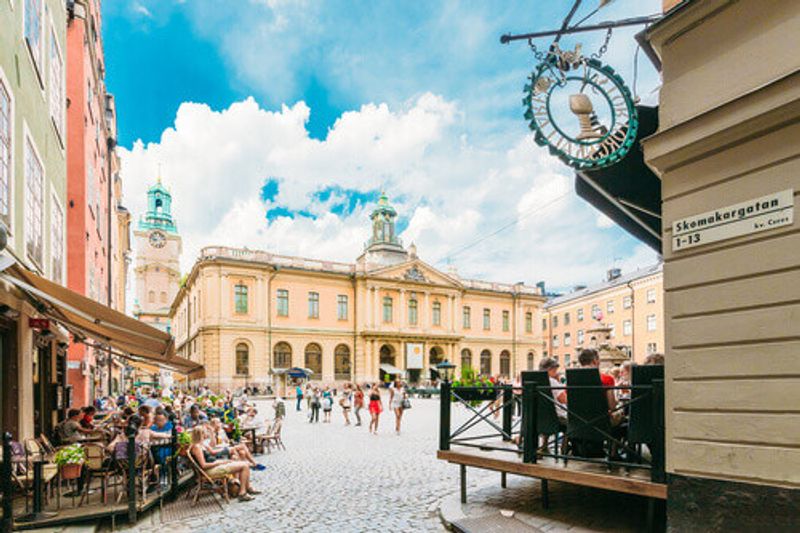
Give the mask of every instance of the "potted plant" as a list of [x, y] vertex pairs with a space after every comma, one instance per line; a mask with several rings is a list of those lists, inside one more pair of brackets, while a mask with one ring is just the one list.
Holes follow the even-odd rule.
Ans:
[[86, 454], [85, 450], [80, 444], [76, 443], [62, 448], [57, 451], [54, 458], [55, 465], [58, 465], [62, 479], [76, 479], [80, 477], [82, 467], [86, 460]]
[[[452, 386], [454, 391], [460, 398], [474, 406], [478, 405], [484, 401], [494, 401], [497, 397], [498, 392], [495, 388], [495, 385], [488, 379], [479, 377], [475, 371], [469, 367], [463, 367], [461, 371], [461, 377], [453, 382]], [[454, 396], [452, 401], [458, 401]]]
[[190, 433], [179, 426], [177, 436], [178, 449], [176, 454], [183, 456], [187, 454], [190, 447], [192, 443]]

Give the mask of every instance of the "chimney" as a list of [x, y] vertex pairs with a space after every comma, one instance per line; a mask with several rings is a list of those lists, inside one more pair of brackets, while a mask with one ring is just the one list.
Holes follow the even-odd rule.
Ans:
[[588, 286], [579, 284], [580, 285], [575, 285], [573, 288], [573, 292], [577, 292], [583, 290], [587, 288], [587, 287]]
[[621, 269], [619, 268], [612, 268], [607, 271], [607, 281], [612, 281], [621, 277]]

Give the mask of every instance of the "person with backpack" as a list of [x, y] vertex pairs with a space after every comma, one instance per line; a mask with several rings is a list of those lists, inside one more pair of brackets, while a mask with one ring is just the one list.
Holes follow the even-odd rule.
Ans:
[[296, 411], [301, 411], [301, 404], [303, 397], [303, 390], [300, 384], [298, 383], [295, 390], [296, 392]]
[[323, 423], [330, 423], [331, 419], [331, 415], [333, 403], [333, 394], [328, 386], [326, 386], [322, 396], [322, 406], [324, 414]]

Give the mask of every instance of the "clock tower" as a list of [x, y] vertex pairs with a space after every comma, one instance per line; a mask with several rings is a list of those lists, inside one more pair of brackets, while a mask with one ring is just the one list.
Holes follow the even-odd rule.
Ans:
[[137, 228], [134, 232], [137, 253], [135, 265], [136, 299], [133, 312], [135, 316], [145, 322], [165, 330], [169, 327], [169, 309], [179, 289], [180, 283], [180, 273], [179, 260], [182, 249], [182, 242], [171, 212], [172, 195], [162, 183], [160, 176], [156, 182], [147, 192], [147, 211], [140, 219]]

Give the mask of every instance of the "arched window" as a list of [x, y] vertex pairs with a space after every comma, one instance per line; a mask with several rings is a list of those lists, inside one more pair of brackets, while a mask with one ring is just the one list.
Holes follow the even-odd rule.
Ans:
[[511, 373], [511, 358], [510, 354], [507, 350], [503, 350], [500, 355], [500, 375], [505, 377], [509, 377]]
[[335, 349], [334, 354], [334, 379], [339, 380], [346, 381], [351, 379], [351, 371], [350, 350], [348, 346], [340, 343]]
[[292, 352], [291, 346], [285, 342], [280, 342], [275, 345], [273, 352], [274, 364], [273, 363], [274, 368], [285, 369], [291, 368]]
[[442, 348], [437, 346], [435, 346], [430, 349], [429, 356], [429, 363], [430, 367], [436, 368], [436, 366], [444, 360], [444, 354]]
[[165, 291], [161, 291], [160, 296], [161, 303], [166, 303], [167, 301], [167, 294]]
[[312, 375], [313, 379], [321, 379], [322, 373], [322, 350], [319, 344], [311, 343], [305, 347], [305, 368], [309, 369], [313, 373]]
[[152, 290], [148, 292], [148, 302], [151, 303], [155, 303], [155, 291], [152, 291]]
[[236, 346], [235, 354], [236, 358], [235, 360], [236, 366], [236, 375], [241, 376], [249, 376], [249, 350], [247, 344], [241, 343]]
[[469, 349], [464, 348], [461, 352], [461, 369], [472, 369], [472, 355]]
[[535, 356], [534, 352], [530, 351], [532, 352], [528, 352], [527, 357], [527, 369], [530, 370], [534, 370], [534, 362]]
[[380, 364], [388, 364], [394, 366], [395, 360], [394, 351], [391, 346], [387, 345], [383, 345], [380, 349]]
[[480, 357], [480, 374], [487, 376], [491, 375], [492, 371], [491, 356], [491, 352], [488, 350], [482, 350]]

